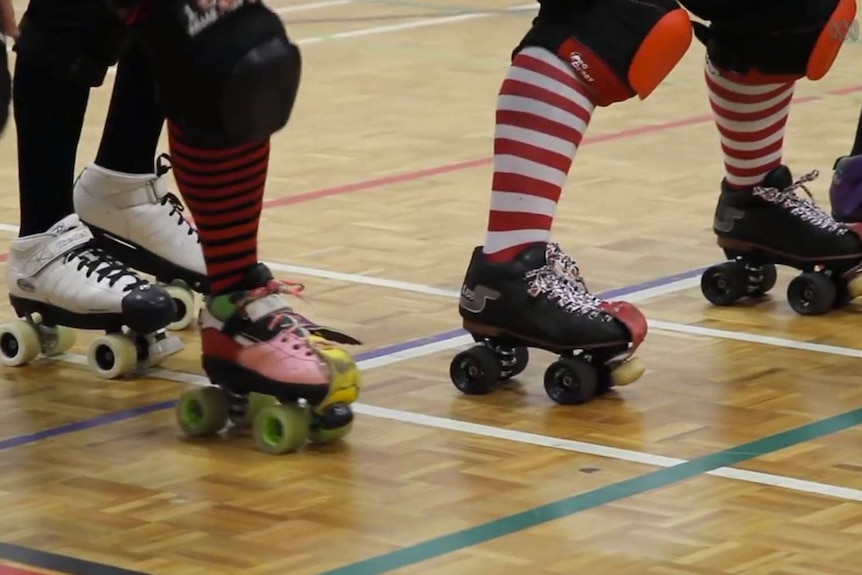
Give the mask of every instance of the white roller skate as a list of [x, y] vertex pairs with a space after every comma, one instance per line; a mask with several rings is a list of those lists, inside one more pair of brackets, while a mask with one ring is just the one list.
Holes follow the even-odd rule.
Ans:
[[184, 218], [182, 202], [168, 190], [165, 176], [170, 168], [164, 155], [157, 162], [155, 174], [138, 175], [120, 173], [92, 164], [85, 168], [77, 180], [74, 189], [74, 207], [81, 220], [91, 228], [98, 245], [129, 266], [143, 273], [154, 276], [159, 284], [164, 286], [174, 299], [178, 315], [167, 329], [182, 330], [191, 324], [196, 314], [196, 300], [193, 290], [205, 294], [207, 282], [206, 270], [197, 230]]
[[170, 295], [165, 290], [151, 284], [95, 245], [91, 231], [73, 214], [63, 219], [45, 233], [19, 238], [12, 242], [7, 267], [7, 279], [10, 301], [20, 320], [0, 326], [0, 362], [9, 367], [25, 365], [43, 354], [49, 356], [62, 354], [74, 344], [76, 334], [71, 328], [105, 331], [106, 335], [97, 338], [91, 343], [87, 355], [88, 364], [101, 378], [114, 379], [136, 370], [155, 366], [184, 347], [178, 337], [166, 335], [165, 327], [175, 318], [176, 310]]

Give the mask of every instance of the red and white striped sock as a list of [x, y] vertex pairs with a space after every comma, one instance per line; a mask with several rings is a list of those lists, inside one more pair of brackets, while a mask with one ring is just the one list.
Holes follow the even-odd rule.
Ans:
[[528, 47], [515, 57], [498, 96], [494, 150], [494, 171], [488, 231], [483, 250], [491, 261], [507, 261], [517, 255], [526, 245], [549, 241], [556, 207], [575, 155], [592, 116], [595, 106], [587, 90], [576, 77], [572, 69], [556, 55], [542, 48]]
[[726, 173], [725, 179], [733, 188], [744, 188], [759, 184], [767, 173], [781, 164], [784, 134], [795, 86], [793, 82], [763, 84], [747, 82], [745, 78], [731, 76], [717, 69], [707, 60], [705, 67], [705, 75], [711, 105], [721, 140]]

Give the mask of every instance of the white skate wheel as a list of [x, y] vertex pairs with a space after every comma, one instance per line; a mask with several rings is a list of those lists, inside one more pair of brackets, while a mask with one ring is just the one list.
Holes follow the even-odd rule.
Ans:
[[137, 365], [138, 353], [134, 341], [127, 336], [113, 334], [96, 338], [91, 342], [87, 355], [87, 362], [90, 368], [104, 379], [116, 379], [134, 370]]
[[644, 374], [646, 369], [643, 363], [638, 358], [632, 358], [621, 365], [612, 371], [611, 376], [614, 385], [620, 387], [632, 384], [639, 379]]
[[25, 321], [17, 321], [0, 326], [0, 359], [3, 365], [10, 367], [22, 366], [36, 359], [41, 352], [41, 342], [38, 329], [35, 325]]
[[76, 340], [76, 333], [73, 329], [63, 326], [57, 326], [54, 328], [50, 328], [43, 326], [38, 326], [42, 336], [42, 340], [50, 344], [45, 347], [44, 352], [46, 356], [54, 356], [62, 354], [69, 350], [74, 344]]
[[862, 296], [862, 276], [857, 276], [848, 281], [848, 292], [851, 298], [855, 299]]
[[166, 327], [171, 331], [181, 331], [187, 328], [192, 323], [196, 311], [194, 294], [186, 285], [172, 284], [164, 287], [174, 301], [177, 311], [177, 319]]

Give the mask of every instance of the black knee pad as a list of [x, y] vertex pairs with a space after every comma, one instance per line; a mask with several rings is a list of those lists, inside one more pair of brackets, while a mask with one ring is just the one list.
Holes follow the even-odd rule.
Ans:
[[592, 89], [597, 105], [604, 106], [634, 97], [646, 98], [678, 63], [690, 45], [692, 37], [691, 23], [687, 14], [674, 0], [542, 0], [540, 10], [531, 28], [516, 50], [531, 46], [545, 48], [570, 63], [581, 80]]
[[163, 4], [147, 14], [135, 27], [152, 59], [166, 116], [188, 137], [202, 144], [229, 146], [265, 139], [285, 126], [290, 118], [298, 90], [301, 74], [301, 57], [298, 47], [291, 43], [278, 16], [261, 4], [247, 4], [230, 13], [217, 17], [215, 12], [202, 13], [193, 8], [194, 0], [172, 0]]
[[742, 74], [761, 74], [767, 76], [818, 79], [825, 75], [835, 60], [856, 13], [855, 0], [724, 0], [720, 2], [713, 0], [679, 0], [683, 5], [700, 18], [709, 21], [708, 25], [695, 23], [695, 34], [706, 47], [711, 62], [721, 69]]
[[78, 81], [93, 87], [100, 86], [103, 82], [108, 68], [116, 63], [126, 37], [124, 25], [102, 0], [31, 0], [20, 24], [20, 36], [15, 45], [16, 56], [32, 64], [49, 69], [61, 77]]

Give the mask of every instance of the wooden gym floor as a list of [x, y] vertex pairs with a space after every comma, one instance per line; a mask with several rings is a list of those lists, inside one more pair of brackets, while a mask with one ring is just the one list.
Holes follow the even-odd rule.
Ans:
[[[709, 229], [722, 164], [701, 76], [702, 49], [698, 44], [650, 100], [599, 111], [580, 153], [558, 214], [555, 237], [581, 261], [592, 287], [638, 301], [651, 320], [651, 333], [640, 354], [650, 370], [638, 384], [581, 407], [555, 406], [540, 385], [549, 356], [538, 354], [518, 382], [489, 397], [463, 398], [448, 381], [448, 361], [466, 341], [459, 329], [455, 296], [472, 247], [482, 241], [487, 210], [494, 100], [511, 51], [533, 14], [531, 5], [503, 8], [493, 0], [415, 2], [330, 0], [280, 0], [277, 6], [304, 47], [305, 77], [294, 123], [275, 139], [260, 252], [281, 277], [304, 281], [308, 300], [297, 304], [320, 322], [337, 325], [361, 337], [365, 384], [354, 432], [344, 443], [281, 458], [260, 454], [247, 437], [192, 442], [181, 438], [173, 419], [172, 402], [187, 385], [203, 385], [194, 331], [182, 333], [187, 348], [157, 371], [119, 382], [99, 381], [79, 365], [90, 334], [82, 334], [71, 355], [0, 373], [0, 573], [332, 575], [409, 574], [858, 575], [862, 556], [862, 432], [860, 307], [817, 318], [800, 318], [790, 311], [782, 292], [791, 273], [783, 269], [774, 299], [755, 307], [712, 309], [698, 293], [699, 269], [721, 259]], [[825, 175], [812, 188], [823, 203], [833, 160], [849, 149], [860, 104], [859, 45], [848, 44], [830, 77], [818, 84], [800, 83], [788, 131], [786, 158], [799, 172], [818, 167]], [[17, 219], [14, 133], [0, 140], [4, 249], [13, 236]], [[82, 164], [94, 157], [110, 92], [109, 86], [94, 93], [79, 157]]]

